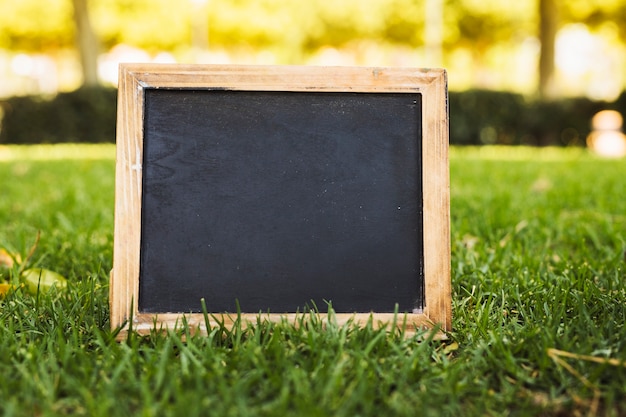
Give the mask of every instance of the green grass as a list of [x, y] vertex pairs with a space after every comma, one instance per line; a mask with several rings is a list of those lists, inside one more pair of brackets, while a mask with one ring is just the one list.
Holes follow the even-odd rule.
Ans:
[[108, 319], [108, 275], [112, 262], [114, 175], [113, 146], [56, 147], [0, 147], [0, 245], [25, 256], [40, 230], [41, 239], [30, 263], [62, 273], [70, 282], [67, 292], [30, 296], [17, 291], [0, 302], [0, 414], [7, 416], [45, 416], [56, 415], [287, 416], [546, 415], [626, 415], [626, 288], [625, 284], [626, 160], [600, 160], [579, 149], [473, 148], [451, 150], [451, 215], [454, 330], [446, 342], [418, 341], [368, 328], [325, 324], [314, 312], [303, 316], [298, 330], [284, 323], [272, 324], [261, 320], [250, 329], [215, 327], [208, 337], [186, 335], [186, 328], [168, 336], [131, 337], [123, 343], [115, 343]]

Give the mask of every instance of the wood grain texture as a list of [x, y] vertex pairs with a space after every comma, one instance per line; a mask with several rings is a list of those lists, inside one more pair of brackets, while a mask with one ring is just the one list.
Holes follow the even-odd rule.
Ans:
[[[188, 327], [191, 333], [198, 332], [202, 334], [207, 334], [207, 322], [210, 329], [222, 325], [231, 329], [238, 321], [244, 329], [259, 322], [269, 321], [276, 323], [286, 322], [297, 326], [308, 313], [258, 314], [243, 313], [239, 315], [235, 314], [210, 314], [206, 317], [202, 314], [197, 313], [191, 314], [166, 314], [140, 314], [132, 323], [132, 331], [145, 336], [151, 332], [159, 332], [178, 329], [182, 330], [183, 322]], [[326, 323], [330, 322], [340, 326], [350, 323], [361, 326], [371, 323], [374, 329], [386, 328], [389, 332], [402, 330], [405, 337], [412, 337], [419, 333], [425, 338], [430, 337], [436, 340], [443, 340], [447, 337], [443, 327], [434, 322], [423, 314], [364, 313], [335, 313], [331, 314], [320, 314], [322, 321]], [[120, 340], [127, 336], [127, 332], [123, 332], [118, 336]]]
[[431, 320], [442, 325], [444, 329], [451, 329], [452, 312], [451, 307], [451, 252], [449, 227], [450, 223], [450, 196], [449, 173], [449, 123], [447, 99], [447, 79], [445, 71], [441, 71], [437, 82], [429, 85], [423, 96], [423, 158], [424, 232], [425, 298], [426, 304], [424, 314]]
[[133, 302], [138, 296], [139, 259], [141, 214], [142, 157], [143, 135], [143, 90], [138, 79], [129, 72], [121, 68], [119, 80], [116, 160], [116, 175], [113, 270], [111, 274], [110, 291], [111, 315], [112, 326], [117, 327], [128, 318]]
[[[153, 313], [142, 313], [138, 310], [141, 220], [144, 104], [144, 90], [160, 88], [255, 91], [370, 92], [419, 92], [422, 96], [422, 143], [424, 255], [424, 312], [402, 315], [407, 321], [408, 328], [419, 329], [439, 325], [444, 332], [451, 330], [450, 244], [449, 229], [448, 118], [446, 71], [440, 69], [389, 68], [193, 65], [124, 64], [120, 66], [118, 100], [114, 257], [110, 288], [111, 324], [113, 328], [124, 326], [117, 339], [125, 337], [132, 316], [132, 330], [145, 335], [154, 328], [180, 326], [183, 314]], [[191, 326], [203, 332], [206, 320], [201, 313], [183, 315]], [[370, 320], [370, 314], [346, 314], [334, 315], [339, 322], [350, 320], [360, 323]], [[392, 314], [374, 312], [374, 322], [383, 325], [394, 319]], [[265, 314], [269, 320], [295, 320], [294, 314]], [[257, 314], [245, 314], [241, 317], [247, 321], [256, 322]], [[232, 315], [218, 314], [228, 323], [232, 323]]]

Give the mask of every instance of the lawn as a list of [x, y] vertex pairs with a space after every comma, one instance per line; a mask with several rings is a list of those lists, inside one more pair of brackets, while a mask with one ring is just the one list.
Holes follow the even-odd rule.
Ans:
[[[298, 330], [284, 323], [272, 324], [261, 319], [251, 329], [215, 327], [207, 337], [185, 335], [186, 328], [168, 336], [131, 337], [118, 344], [109, 328], [108, 275], [112, 262], [114, 183], [114, 149], [112, 145], [58, 146], [0, 147], [0, 246], [26, 258], [40, 231], [40, 239], [28, 265], [48, 268], [63, 274], [70, 282], [66, 291], [30, 295], [20, 290], [0, 300], [0, 413], [5, 416], [87, 415], [92, 416], [206, 416], [288, 416], [545, 415], [626, 415], [626, 256], [626, 160], [602, 160], [580, 149], [484, 148], [452, 148], [451, 153], [451, 203], [453, 330], [447, 341], [421, 341], [367, 327], [341, 326], [323, 322], [314, 312], [302, 316]], [[4, 280], [17, 279], [16, 267], [3, 273]]]

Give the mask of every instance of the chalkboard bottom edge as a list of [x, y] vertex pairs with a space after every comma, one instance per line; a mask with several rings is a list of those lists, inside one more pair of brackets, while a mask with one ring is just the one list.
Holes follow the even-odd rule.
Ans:
[[[330, 320], [340, 326], [347, 324], [351, 322], [360, 327], [365, 327], [370, 321], [376, 329], [387, 327], [389, 331], [393, 325], [408, 339], [417, 336], [421, 339], [427, 340], [448, 340], [447, 333], [452, 330], [433, 322], [429, 317], [421, 313], [377, 313], [316, 313], [322, 321]], [[193, 333], [207, 334], [206, 316], [201, 313], [182, 314], [174, 313], [138, 313], [133, 318], [131, 324], [127, 323], [119, 332], [116, 337], [119, 342], [126, 339], [130, 332], [143, 336], [158, 332], [176, 331], [182, 329], [183, 325]], [[218, 314], [210, 313], [208, 326], [212, 328], [223, 326], [231, 329], [240, 319], [240, 324], [244, 327], [255, 324], [259, 321], [287, 322], [297, 326], [308, 313], [258, 314], [245, 313], [239, 314]]]

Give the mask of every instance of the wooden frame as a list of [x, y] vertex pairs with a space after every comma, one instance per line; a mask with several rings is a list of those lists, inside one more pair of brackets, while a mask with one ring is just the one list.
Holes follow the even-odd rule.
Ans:
[[[129, 328], [143, 335], [156, 328], [174, 328], [184, 318], [191, 327], [205, 331], [205, 316], [198, 313], [143, 313], [138, 309], [141, 227], [142, 177], [144, 120], [144, 92], [148, 89], [223, 89], [249, 91], [344, 92], [416, 92], [422, 94], [422, 153], [424, 305], [423, 311], [403, 314], [397, 321], [399, 326], [405, 321], [409, 335], [415, 329], [436, 327], [444, 331], [451, 331], [449, 204], [447, 83], [445, 69], [269, 66], [192, 65], [122, 64], [120, 68], [118, 100], [114, 256], [110, 287], [111, 323], [112, 328], [124, 326], [117, 339], [124, 338]], [[344, 322], [350, 319], [363, 324], [373, 317], [375, 323], [384, 325], [394, 320], [394, 313], [335, 313], [336, 321]], [[295, 319], [295, 313], [277, 314], [267, 314], [270, 320]], [[243, 321], [256, 321], [258, 313], [242, 312]], [[226, 323], [232, 323], [233, 317], [225, 313], [217, 314]]]

